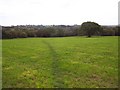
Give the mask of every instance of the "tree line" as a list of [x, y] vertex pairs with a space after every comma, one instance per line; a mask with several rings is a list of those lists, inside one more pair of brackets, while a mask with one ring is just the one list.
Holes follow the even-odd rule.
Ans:
[[98, 24], [94, 22], [85, 22], [81, 25], [70, 25], [72, 26], [68, 25], [45, 25], [47, 26], [41, 25], [24, 25], [12, 26], [6, 27], [8, 26], [2, 26], [2, 38], [4, 39], [6, 39], [11, 38], [9, 39], [16, 38], [20, 38], [35, 37], [60, 37], [75, 36], [86, 36], [91, 37], [91, 35], [102, 36], [116, 36], [120, 35], [119, 31], [118, 33], [119, 26], [101, 26]]

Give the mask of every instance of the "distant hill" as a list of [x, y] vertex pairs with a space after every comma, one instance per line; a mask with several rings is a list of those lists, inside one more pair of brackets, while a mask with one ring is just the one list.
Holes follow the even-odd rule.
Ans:
[[2, 37], [2, 26], [0, 24], [0, 40]]

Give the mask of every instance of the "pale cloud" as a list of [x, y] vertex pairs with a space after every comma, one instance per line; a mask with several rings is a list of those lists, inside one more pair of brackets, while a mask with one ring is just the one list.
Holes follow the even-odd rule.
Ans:
[[118, 0], [0, 0], [0, 25], [5, 25], [30, 24], [52, 24], [70, 24], [68, 25], [75, 24], [80, 24], [85, 21], [94, 21], [100, 23], [98, 24], [107, 25], [116, 25], [118, 22]]

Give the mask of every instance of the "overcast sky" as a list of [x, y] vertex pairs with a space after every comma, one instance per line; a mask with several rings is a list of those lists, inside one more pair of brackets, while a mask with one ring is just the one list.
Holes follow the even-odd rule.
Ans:
[[86, 21], [93, 21], [98, 23], [101, 25], [117, 25], [118, 23], [118, 1], [120, 0], [0, 0], [0, 25], [27, 25], [25, 24], [39, 25], [43, 24], [44, 25], [61, 25], [59, 24], [72, 25], [77, 24], [79, 25]]

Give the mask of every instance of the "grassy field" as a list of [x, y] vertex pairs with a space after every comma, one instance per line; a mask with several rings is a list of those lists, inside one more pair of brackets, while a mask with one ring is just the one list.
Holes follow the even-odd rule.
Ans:
[[0, 89], [2, 89], [2, 40], [0, 40]]
[[48, 38], [34, 38], [14, 39], [4, 40], [2, 41], [3, 45], [3, 58], [2, 62], [3, 82], [3, 88], [11, 88], [9, 87], [16, 88], [28, 87], [33, 88], [61, 88], [59, 87], [68, 88], [99, 88], [99, 87], [104, 88], [114, 88], [118, 87], [118, 37], [113, 36], [111, 37], [91, 37], [93, 38], [80, 37]]

